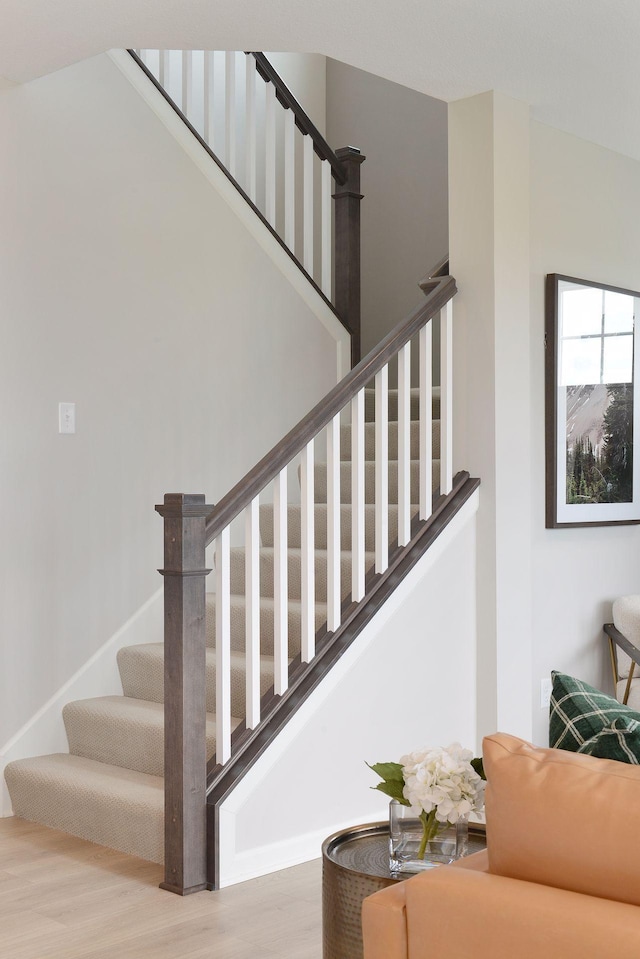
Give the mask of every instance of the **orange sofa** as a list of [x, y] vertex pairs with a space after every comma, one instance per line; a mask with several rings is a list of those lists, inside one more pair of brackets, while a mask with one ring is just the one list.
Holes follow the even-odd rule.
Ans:
[[640, 767], [560, 750], [540, 749], [509, 735], [498, 734], [484, 739], [483, 754], [488, 781], [486, 803], [488, 849], [451, 866], [435, 869], [384, 889], [363, 901], [364, 959], [588, 959], [639, 959], [640, 947]]

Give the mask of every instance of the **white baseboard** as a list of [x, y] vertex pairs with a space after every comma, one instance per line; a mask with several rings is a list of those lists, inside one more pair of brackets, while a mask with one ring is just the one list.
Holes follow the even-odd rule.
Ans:
[[156, 642], [163, 636], [163, 591], [161, 587], [103, 645], [23, 726], [0, 750], [0, 818], [12, 815], [11, 803], [4, 777], [4, 768], [9, 762], [28, 757], [69, 751], [62, 716], [62, 708], [67, 702], [94, 697], [110, 695], [120, 695], [122, 691], [116, 660], [117, 651], [124, 646]]
[[[322, 845], [326, 838], [334, 833], [358, 825], [352, 818], [348, 821], [343, 821], [303, 835], [297, 835], [282, 841], [234, 854], [232, 865], [226, 872], [221, 882], [221, 887], [233, 885], [316, 859], [321, 856]], [[383, 803], [378, 816], [365, 818], [362, 822], [383, 821], [388, 817], [388, 803]], [[221, 834], [233, 828], [233, 824], [221, 815]]]

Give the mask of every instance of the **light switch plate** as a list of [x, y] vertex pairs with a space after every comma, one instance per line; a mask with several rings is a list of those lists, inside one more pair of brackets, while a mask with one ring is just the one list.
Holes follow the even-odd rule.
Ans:
[[74, 434], [76, 431], [76, 426], [75, 403], [71, 402], [59, 402], [59, 434]]

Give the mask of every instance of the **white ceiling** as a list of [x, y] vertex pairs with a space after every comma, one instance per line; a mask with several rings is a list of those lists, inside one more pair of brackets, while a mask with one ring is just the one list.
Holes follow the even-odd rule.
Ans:
[[283, 50], [322, 53], [447, 101], [494, 89], [532, 104], [532, 117], [640, 160], [640, 0], [373, 0], [141, 0], [0, 0], [0, 78], [21, 83], [114, 47]]

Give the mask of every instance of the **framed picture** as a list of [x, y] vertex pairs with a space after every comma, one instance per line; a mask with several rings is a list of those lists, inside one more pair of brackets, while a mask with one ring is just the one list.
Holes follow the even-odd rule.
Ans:
[[635, 316], [639, 315], [640, 293], [557, 274], [549, 274], [546, 283], [545, 379], [546, 475], [546, 528], [640, 523], [640, 460], [635, 463], [634, 450], [639, 448], [640, 415], [636, 416], [636, 385], [634, 373], [638, 366], [640, 338], [635, 336]]

